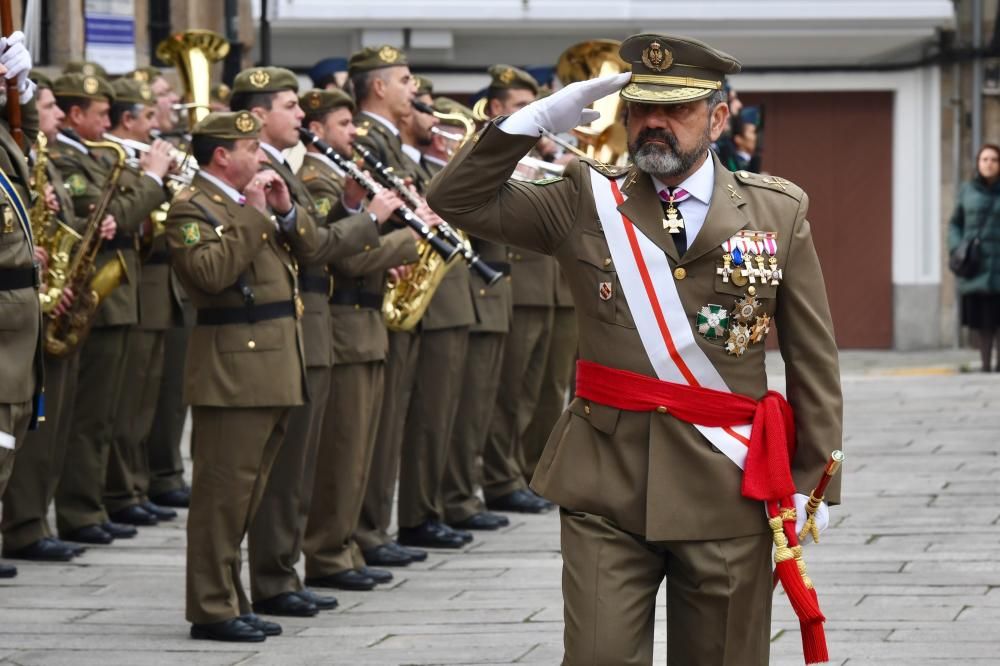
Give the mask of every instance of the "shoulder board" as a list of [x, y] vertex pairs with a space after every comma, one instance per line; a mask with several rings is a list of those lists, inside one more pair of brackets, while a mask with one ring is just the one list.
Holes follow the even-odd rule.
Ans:
[[363, 119], [358, 123], [356, 125], [356, 136], [367, 136], [372, 124], [370, 119]]
[[741, 184], [760, 188], [771, 191], [782, 193], [796, 200], [800, 200], [804, 194], [801, 188], [790, 181], [780, 177], [769, 175], [764, 175], [750, 172], [743, 170], [734, 172], [734, 175]]
[[314, 164], [303, 163], [302, 167], [297, 175], [303, 183], [307, 183], [320, 177], [320, 173]]
[[628, 165], [611, 165], [587, 158], [580, 160], [602, 175], [610, 179], [617, 178], [627, 173], [632, 168]]

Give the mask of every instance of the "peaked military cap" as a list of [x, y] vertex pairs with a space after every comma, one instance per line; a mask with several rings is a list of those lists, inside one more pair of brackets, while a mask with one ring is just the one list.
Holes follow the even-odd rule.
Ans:
[[207, 115], [192, 128], [192, 136], [205, 136], [222, 139], [244, 139], [257, 138], [261, 128], [261, 122], [256, 116], [246, 110], [236, 112], [214, 112]]
[[298, 93], [299, 84], [296, 75], [288, 69], [277, 67], [253, 67], [242, 71], [234, 78], [233, 93], [255, 93], [278, 92], [286, 90], [291, 90]]
[[52, 89], [54, 94], [57, 98], [69, 97], [96, 100], [105, 100], [111, 102], [115, 101], [115, 94], [113, 89], [106, 79], [97, 76], [80, 73], [71, 73], [62, 75], [54, 81]]
[[508, 65], [499, 64], [489, 67], [488, 72], [491, 78], [490, 89], [527, 89], [532, 91], [536, 96], [539, 92], [539, 84], [532, 75], [521, 69]]
[[211, 86], [210, 91], [210, 101], [221, 104], [228, 105], [233, 90], [226, 84], [221, 82]]
[[349, 108], [353, 114], [355, 110], [355, 102], [347, 93], [341, 90], [325, 90], [313, 89], [302, 95], [299, 100], [300, 106], [307, 115], [314, 116], [333, 109], [343, 107]]
[[157, 68], [149, 66], [149, 67], [138, 68], [127, 75], [128, 77], [141, 82], [151, 83], [163, 75], [161, 70]]
[[433, 83], [429, 78], [419, 75], [415, 75], [414, 78], [417, 86], [416, 91], [416, 95], [433, 95]]
[[112, 82], [111, 86], [114, 92], [115, 98], [114, 102], [121, 102], [142, 105], [152, 105], [155, 101], [148, 83], [143, 81], [139, 81], [128, 77], [121, 77]]
[[52, 80], [46, 75], [34, 68], [29, 74], [29, 78], [33, 81], [39, 89], [47, 89], [52, 90], [53, 86]]
[[621, 45], [619, 51], [621, 58], [632, 66], [632, 76], [629, 82], [621, 91], [621, 97], [628, 101], [658, 104], [677, 104], [709, 97], [716, 91], [723, 89], [726, 75], [741, 71], [741, 63], [733, 57], [692, 38], [665, 35], [641, 34], [627, 38]]
[[351, 55], [348, 65], [348, 74], [352, 77], [357, 74], [388, 67], [409, 65], [405, 53], [395, 47], [387, 45], [376, 47], [367, 47]]
[[108, 78], [108, 73], [104, 67], [98, 63], [87, 61], [71, 61], [66, 64], [63, 72], [64, 74], [79, 73], [89, 76], [97, 76], [106, 79]]

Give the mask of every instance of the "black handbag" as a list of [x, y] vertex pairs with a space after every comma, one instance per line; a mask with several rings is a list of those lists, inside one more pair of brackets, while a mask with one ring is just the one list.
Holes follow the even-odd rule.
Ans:
[[982, 262], [981, 235], [986, 214], [980, 216], [976, 234], [970, 238], [963, 239], [951, 254], [949, 258], [949, 268], [958, 278], [970, 278], [975, 276], [980, 270]]

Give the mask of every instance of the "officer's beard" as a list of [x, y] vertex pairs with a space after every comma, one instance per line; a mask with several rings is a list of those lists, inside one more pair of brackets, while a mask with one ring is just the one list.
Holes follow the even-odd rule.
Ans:
[[[633, 161], [640, 170], [660, 179], [672, 178], [689, 172], [699, 160], [707, 153], [711, 142], [708, 127], [695, 149], [683, 152], [675, 135], [664, 129], [644, 128], [634, 141], [629, 144], [629, 151]], [[658, 144], [653, 140], [664, 142]]]

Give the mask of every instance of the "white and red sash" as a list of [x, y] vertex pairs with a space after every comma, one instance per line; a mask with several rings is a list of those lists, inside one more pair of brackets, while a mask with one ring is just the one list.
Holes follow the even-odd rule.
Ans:
[[[718, 371], [697, 343], [689, 317], [682, 305], [666, 255], [617, 208], [626, 199], [620, 188], [625, 178], [611, 179], [593, 172], [591, 180], [597, 212], [610, 250], [621, 286], [647, 355], [659, 380], [732, 393]], [[694, 424], [702, 435], [741, 469], [745, 466], [751, 429], [749, 424], [729, 427], [708, 427]]]

